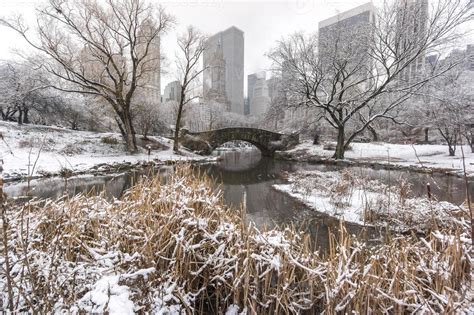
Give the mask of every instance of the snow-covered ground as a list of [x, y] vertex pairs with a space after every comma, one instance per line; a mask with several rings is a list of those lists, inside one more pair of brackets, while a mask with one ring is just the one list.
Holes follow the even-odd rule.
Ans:
[[426, 198], [409, 198], [410, 185], [403, 181], [396, 185], [389, 186], [379, 181], [366, 178], [360, 176], [350, 170], [336, 171], [319, 171], [300, 171], [289, 175], [289, 184], [282, 184], [274, 185], [275, 189], [282, 191], [299, 200], [311, 208], [315, 210], [346, 221], [360, 224], [379, 225], [389, 224], [392, 228], [403, 229], [428, 230], [434, 223], [433, 218], [442, 224], [448, 224], [453, 217], [457, 217], [467, 211], [466, 207], [452, 204], [444, 201], [440, 202]]
[[[345, 158], [349, 160], [363, 162], [374, 162], [382, 164], [393, 164], [403, 166], [407, 166], [422, 167], [436, 169], [446, 169], [458, 174], [463, 173], [463, 162], [460, 146], [456, 151], [456, 156], [452, 157], [448, 156], [448, 149], [447, 145], [423, 145], [376, 143], [351, 143], [352, 149], [345, 153]], [[314, 145], [309, 141], [304, 141], [293, 149], [288, 151], [291, 155], [300, 156], [305, 158], [312, 157], [330, 158], [334, 154], [334, 150], [324, 150], [322, 145]], [[463, 146], [465, 160], [466, 170], [469, 176], [474, 176], [474, 155], [468, 145]]]
[[[161, 161], [178, 160], [201, 160], [206, 158], [184, 150], [182, 155], [172, 154], [172, 140], [160, 137], [149, 137], [162, 145], [162, 149], [152, 150], [150, 157], [143, 148], [139, 154], [129, 155], [124, 149], [120, 135], [116, 133], [98, 133], [82, 131], [74, 131], [62, 128], [31, 125], [19, 126], [15, 123], [7, 122], [0, 122], [0, 134], [4, 137], [0, 141], [0, 160], [3, 159], [4, 177], [36, 176], [47, 173], [57, 173], [64, 168], [77, 172], [85, 171], [99, 164], [109, 164], [129, 162], [134, 163], [156, 159]], [[446, 145], [422, 145], [375, 143], [352, 143], [352, 149], [346, 152], [346, 159], [351, 161], [366, 162], [441, 169], [445, 169], [461, 175], [463, 168], [463, 163], [459, 146], [455, 157], [448, 156]], [[333, 155], [333, 150], [324, 150], [322, 145], [314, 145], [309, 141], [304, 141], [295, 148], [287, 152], [291, 155], [302, 159], [314, 157], [329, 158]], [[468, 146], [464, 146], [466, 170], [469, 176], [474, 176], [474, 155]], [[113, 144], [103, 139], [115, 139], [117, 143]]]
[[75, 172], [85, 171], [96, 165], [128, 162], [132, 163], [155, 160], [163, 161], [178, 160], [200, 160], [205, 158], [182, 149], [182, 155], [177, 155], [172, 152], [172, 140], [160, 137], [149, 137], [163, 148], [152, 150], [149, 157], [143, 147], [138, 154], [128, 154], [124, 149], [120, 134], [114, 133], [98, 133], [82, 131], [74, 131], [62, 128], [31, 125], [18, 126], [16, 123], [0, 122], [0, 134], [4, 136], [0, 141], [0, 160], [3, 159], [4, 177], [35, 176], [47, 173], [58, 173], [61, 169], [66, 168]]

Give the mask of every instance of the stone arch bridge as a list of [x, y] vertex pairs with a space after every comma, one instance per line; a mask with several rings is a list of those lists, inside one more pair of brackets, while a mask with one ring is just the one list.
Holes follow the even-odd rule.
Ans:
[[180, 140], [181, 144], [187, 148], [204, 155], [211, 154], [213, 150], [227, 142], [238, 140], [248, 142], [256, 146], [264, 156], [273, 156], [274, 152], [278, 150], [285, 150], [290, 149], [299, 143], [299, 134], [285, 134], [273, 132], [261, 129], [253, 128], [235, 127], [237, 128], [227, 128], [219, 129], [203, 132], [190, 132], [185, 129], [181, 129]]

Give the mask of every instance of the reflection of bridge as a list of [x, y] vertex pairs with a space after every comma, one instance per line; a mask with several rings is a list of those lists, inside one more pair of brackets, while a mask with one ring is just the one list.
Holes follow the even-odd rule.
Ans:
[[[218, 163], [211, 163], [198, 166], [218, 182], [227, 185], [250, 185], [280, 179], [282, 174], [286, 172], [290, 172], [292, 169], [292, 165], [284, 161], [275, 160], [263, 157], [256, 163], [252, 164], [249, 168], [236, 171], [230, 170]], [[243, 158], [248, 158], [244, 156]]]
[[287, 134], [277, 133], [261, 129], [240, 127], [238, 128], [226, 128], [202, 132], [192, 133], [186, 130], [182, 130], [180, 141], [185, 147], [203, 154], [210, 154], [214, 149], [227, 142], [239, 140], [248, 142], [256, 146], [264, 156], [272, 156], [276, 150], [286, 150], [295, 146], [299, 141], [299, 134]]

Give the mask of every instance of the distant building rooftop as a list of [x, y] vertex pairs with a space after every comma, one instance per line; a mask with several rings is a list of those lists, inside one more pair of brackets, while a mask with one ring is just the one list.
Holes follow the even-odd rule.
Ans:
[[234, 26], [232, 26], [230, 27], [211, 36], [211, 38], [223, 33], [234, 32], [240, 33], [244, 34], [244, 32], [238, 28]]
[[374, 11], [376, 9], [375, 8], [372, 2], [369, 2], [364, 4], [344, 12], [338, 14], [334, 16], [319, 22], [319, 28], [322, 28], [331, 25], [348, 18], [355, 16], [364, 12], [370, 11]]

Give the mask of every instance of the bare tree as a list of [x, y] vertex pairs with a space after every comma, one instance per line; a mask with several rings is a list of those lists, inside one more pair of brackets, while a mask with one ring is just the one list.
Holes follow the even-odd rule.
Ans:
[[38, 70], [32, 69], [31, 65], [16, 63], [6, 63], [1, 66], [0, 71], [1, 75], [0, 80], [0, 113], [4, 121], [12, 121], [16, 120], [18, 124], [29, 123], [29, 113], [36, 103], [40, 102], [44, 99], [43, 91], [45, 87], [45, 79]]
[[440, 76], [430, 84], [429, 92], [426, 96], [430, 98], [429, 107], [429, 115], [425, 118], [428, 120], [426, 124], [437, 130], [442, 137], [446, 142], [448, 146], [449, 155], [454, 157], [456, 150], [457, 144], [461, 141], [461, 137], [466, 135], [467, 128], [472, 122], [474, 110], [474, 95], [471, 86], [473, 75], [472, 71], [468, 71], [458, 66]]
[[128, 151], [133, 152], [137, 150], [135, 135], [131, 114], [132, 99], [137, 89], [146, 85], [156, 69], [157, 61], [160, 57], [156, 51], [160, 36], [173, 24], [173, 18], [164, 12], [161, 6], [157, 9], [141, 0], [114, 0], [96, 1], [49, 0], [46, 7], [37, 11], [37, 26], [35, 34], [31, 34], [29, 27], [23, 23], [21, 17], [1, 20], [2, 24], [8, 26], [23, 36], [30, 45], [38, 50], [43, 58], [37, 59], [45, 70], [61, 79], [62, 84], [53, 86], [63, 91], [94, 95], [112, 107], [117, 118], [116, 120], [124, 138]]
[[[166, 128], [170, 130], [175, 129], [172, 127], [176, 122], [177, 113], [179, 104], [177, 101], [171, 100], [169, 100], [164, 102], [159, 106], [158, 111], [160, 123], [162, 123]], [[174, 133], [171, 134], [174, 135]]]
[[215, 129], [220, 128], [228, 121], [226, 115], [227, 113], [226, 104], [220, 103], [214, 100], [206, 100], [204, 101], [200, 100], [199, 104], [196, 104], [185, 109], [185, 115], [181, 118], [184, 119], [184, 124], [188, 127], [190, 131], [196, 132], [207, 131]]
[[[472, 123], [467, 123], [462, 130], [462, 135], [465, 137], [466, 141], [470, 147], [471, 149], [471, 153], [474, 153], [474, 124]], [[471, 119], [471, 121], [474, 120], [474, 119]]]
[[407, 1], [395, 0], [384, 5], [373, 21], [358, 26], [348, 25], [342, 20], [327, 32], [316, 35], [295, 34], [279, 42], [277, 46], [269, 55], [285, 80], [285, 87], [288, 97], [288, 106], [297, 108], [306, 107], [319, 109], [327, 123], [337, 131], [337, 142], [334, 158], [342, 159], [350, 143], [376, 121], [382, 119], [396, 120], [396, 112], [413, 93], [417, 91], [432, 79], [453, 66], [447, 65], [432, 72], [422, 72], [418, 67], [419, 61], [430, 53], [439, 51], [456, 36], [457, 27], [471, 18], [469, 0], [440, 0], [429, 9], [420, 1], [415, 5], [409, 5]]
[[155, 104], [146, 101], [142, 101], [137, 103], [134, 109], [133, 118], [134, 123], [135, 122], [139, 129], [138, 131], [141, 133], [144, 139], [148, 139], [148, 135], [156, 130], [160, 124], [160, 120], [158, 108]]
[[192, 92], [196, 87], [194, 83], [204, 71], [204, 67], [200, 67], [200, 59], [205, 49], [206, 37], [191, 26], [189, 26], [186, 32], [178, 38], [178, 44], [181, 56], [177, 56], [177, 66], [179, 71], [181, 88], [180, 95], [180, 99], [177, 112], [175, 126], [173, 151], [178, 152], [179, 150], [179, 135], [182, 119], [184, 107], [199, 96]]
[[268, 87], [270, 92], [271, 90], [269, 105], [264, 115], [264, 122], [265, 126], [272, 130], [278, 131], [279, 123], [281, 121], [284, 119], [287, 101], [283, 86], [282, 87], [283, 82], [280, 77], [276, 76], [269, 80]]

